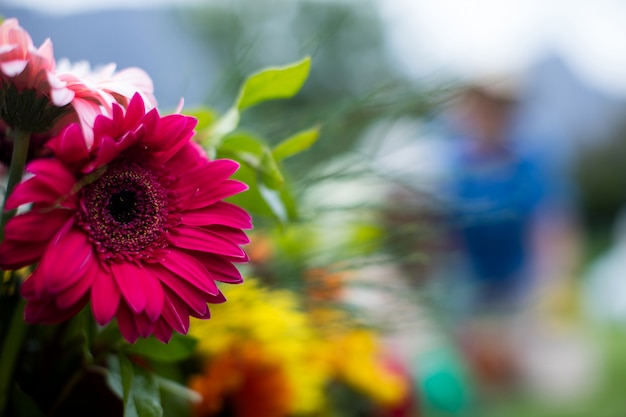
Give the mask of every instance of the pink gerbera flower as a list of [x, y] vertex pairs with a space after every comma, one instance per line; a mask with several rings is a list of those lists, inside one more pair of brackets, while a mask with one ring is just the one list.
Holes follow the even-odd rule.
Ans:
[[[29, 34], [19, 24], [17, 19], [11, 18], [0, 24], [0, 118], [11, 126], [30, 131], [41, 132], [51, 130], [56, 133], [71, 122], [80, 121], [88, 146], [93, 143], [91, 132], [95, 118], [101, 114], [111, 115], [112, 105], [116, 103], [126, 107], [134, 94], [139, 92], [148, 108], [156, 107], [152, 79], [140, 68], [129, 68], [116, 72], [114, 64], [110, 64], [97, 71], [91, 71], [88, 63], [82, 62], [72, 65], [66, 60], [61, 60], [57, 66], [53, 53], [52, 43], [48, 38], [39, 48], [35, 47]], [[62, 120], [57, 119], [63, 114]]]
[[57, 323], [72, 317], [89, 302], [96, 321], [103, 326], [116, 317], [122, 334], [129, 342], [153, 334], [161, 341], [169, 341], [173, 330], [185, 334], [189, 326], [189, 317], [210, 318], [208, 303], [219, 303], [225, 300], [215, 282], [239, 283], [243, 280], [233, 262], [247, 262], [247, 256], [240, 246], [249, 242], [242, 229], [251, 228], [251, 220], [246, 211], [222, 199], [247, 189], [246, 185], [228, 178], [238, 169], [238, 163], [228, 160], [208, 160], [200, 147], [191, 140], [196, 119], [178, 114], [161, 117], [155, 108], [146, 113], [143, 100], [135, 94], [124, 113], [122, 106], [114, 105], [112, 117], [100, 116], [95, 121], [93, 147], [87, 148], [79, 124], [72, 124], [48, 143], [56, 158], [35, 160], [26, 169], [33, 175], [17, 186], [7, 201], [7, 209], [11, 210], [30, 203], [30, 210], [11, 219], [6, 226], [5, 239], [0, 245], [0, 268], [15, 269], [38, 262], [36, 269], [21, 287], [27, 301], [25, 319], [32, 323]]
[[49, 97], [54, 105], [61, 107], [69, 103], [73, 99], [73, 94], [54, 74], [56, 65], [54, 60], [52, 42], [47, 38], [40, 47], [36, 48], [29, 34], [19, 24], [17, 19], [11, 18], [4, 21], [0, 26], [0, 80], [9, 82], [17, 87], [20, 91], [28, 89], [39, 91]]
[[60, 109], [70, 103], [74, 97], [74, 93], [55, 74], [56, 65], [51, 41], [47, 38], [39, 48], [35, 47], [29, 34], [19, 24], [17, 19], [12, 18], [4, 21], [0, 26], [0, 118], [10, 125], [32, 131], [41, 131], [46, 129], [61, 113]]
[[[71, 102], [76, 117], [81, 124], [88, 146], [92, 144], [92, 130], [95, 119], [99, 114], [111, 115], [113, 106], [116, 103], [126, 107], [135, 93], [140, 94], [148, 110], [157, 106], [156, 100], [153, 94], [153, 82], [146, 72], [136, 67], [126, 68], [116, 73], [116, 65], [112, 63], [92, 71], [88, 62], [84, 61], [72, 64], [66, 58], [59, 61], [56, 73], [61, 82], [71, 90], [74, 96]], [[67, 120], [60, 123], [67, 123]], [[74, 115], [69, 115], [70, 119]]]

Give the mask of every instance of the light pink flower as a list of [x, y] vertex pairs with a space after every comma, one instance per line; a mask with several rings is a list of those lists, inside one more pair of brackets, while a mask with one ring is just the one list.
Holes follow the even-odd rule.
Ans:
[[[111, 115], [113, 106], [116, 103], [126, 107], [135, 93], [140, 94], [147, 109], [155, 108], [157, 104], [153, 92], [153, 84], [151, 78], [141, 69], [133, 67], [116, 72], [116, 65], [112, 63], [92, 71], [88, 62], [84, 61], [72, 64], [66, 59], [61, 59], [58, 63], [56, 74], [63, 84], [75, 94], [71, 104], [82, 127], [89, 147], [93, 142], [92, 131], [95, 119], [100, 114]], [[65, 119], [62, 123], [67, 123], [69, 119]]]
[[[148, 109], [156, 107], [152, 80], [143, 70], [134, 67], [115, 72], [116, 64], [109, 64], [93, 72], [87, 62], [80, 62], [73, 65], [66, 60], [60, 60], [58, 66], [54, 59], [52, 43], [48, 38], [38, 49], [34, 46], [31, 37], [18, 23], [16, 18], [5, 20], [0, 26], [0, 89], [15, 87], [19, 93], [31, 89], [39, 97], [47, 97], [52, 105], [59, 107], [70, 105], [68, 110], [60, 120], [56, 121], [51, 133], [56, 133], [68, 124], [76, 121], [80, 121], [88, 146], [93, 143], [92, 130], [95, 119], [99, 114], [111, 115], [113, 103], [126, 107], [134, 94], [139, 92]], [[4, 105], [9, 113], [14, 106], [13, 102]], [[33, 126], [39, 129], [41, 124], [33, 121]], [[24, 121], [22, 116], [19, 123], [28, 124], [29, 120]], [[33, 119], [41, 116], [38, 114], [32, 114]], [[26, 129], [30, 126], [19, 126]], [[9, 114], [7, 119], [13, 119]]]
[[190, 316], [207, 319], [210, 315], [207, 303], [219, 303], [225, 300], [215, 282], [240, 283], [243, 279], [233, 263], [248, 261], [240, 246], [249, 242], [243, 229], [252, 228], [250, 216], [242, 209], [222, 200], [246, 189], [246, 185], [229, 178], [238, 168], [238, 163], [228, 160], [208, 160], [200, 147], [191, 140], [196, 119], [178, 114], [161, 117], [155, 108], [146, 114], [143, 99], [137, 93], [131, 100], [125, 113], [121, 106], [113, 104], [111, 117], [99, 116], [95, 122], [93, 147], [87, 148], [79, 124], [73, 124], [47, 143], [56, 157], [32, 161], [26, 168], [33, 176], [18, 185], [7, 201], [8, 211], [32, 202], [30, 210], [11, 219], [6, 226], [5, 239], [0, 245], [0, 268], [15, 269], [38, 262], [36, 269], [21, 287], [27, 302], [25, 318], [30, 323], [57, 323], [72, 317], [89, 302], [96, 321], [103, 326], [116, 317], [122, 334], [129, 342], [154, 334], [159, 340], [169, 341], [173, 330], [186, 334]]
[[74, 92], [66, 87], [65, 83], [55, 75], [56, 65], [53, 54], [53, 48], [50, 40], [46, 39], [40, 47], [36, 48], [29, 34], [19, 24], [17, 19], [11, 18], [5, 20], [0, 26], [0, 80], [12, 84], [20, 91], [28, 89], [35, 90], [41, 94], [47, 96], [54, 105], [61, 107], [71, 102], [74, 97]]

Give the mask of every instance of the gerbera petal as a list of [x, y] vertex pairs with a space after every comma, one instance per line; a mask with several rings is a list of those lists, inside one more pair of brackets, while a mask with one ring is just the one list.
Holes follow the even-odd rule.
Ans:
[[237, 245], [245, 245], [251, 242], [248, 236], [242, 229], [236, 228], [220, 225], [210, 225], [202, 228], [224, 237]]
[[233, 204], [223, 201], [219, 201], [209, 206], [198, 210], [190, 210], [182, 212], [181, 220], [183, 224], [194, 226], [200, 226], [218, 224], [237, 228], [246, 229], [252, 228], [251, 216], [243, 209]]
[[171, 290], [168, 294], [173, 293], [179, 295], [182, 300], [189, 306], [189, 308], [201, 314], [205, 313], [207, 306], [207, 302], [206, 298], [208, 295], [198, 290], [198, 288], [190, 284], [175, 274], [164, 268], [161, 268], [155, 271], [161, 281], [167, 288]]
[[35, 270], [22, 284], [20, 287], [20, 294], [26, 299], [33, 299], [42, 298], [45, 291], [44, 281], [38, 276], [37, 270]]
[[[66, 105], [70, 103], [75, 97], [75, 93], [71, 90], [62, 86], [61, 88], [53, 88], [51, 91], [51, 100], [56, 106], [61, 107]], [[52, 86], [54, 82], [49, 77], [49, 82]]]
[[111, 270], [119, 288], [130, 309], [135, 313], [140, 313], [145, 309], [147, 302], [147, 295], [144, 284], [147, 278], [145, 278], [146, 273], [145, 269], [141, 266], [126, 262], [120, 263], [111, 263]]
[[82, 230], [74, 227], [74, 220], [70, 219], [66, 223], [53, 238], [47, 248], [36, 271], [44, 277], [47, 290], [52, 294], [57, 294], [61, 292], [69, 286], [74, 285], [76, 281], [84, 277], [91, 263], [95, 261], [91, 245]]
[[46, 213], [41, 213], [36, 211], [32, 211], [16, 216], [9, 221], [5, 228], [5, 240], [21, 242], [38, 242], [49, 241], [54, 235], [67, 221], [72, 216], [72, 212], [68, 210], [53, 210]]
[[91, 265], [89, 269], [80, 280], [76, 281], [74, 285], [68, 287], [61, 293], [56, 296], [56, 303], [59, 308], [63, 309], [67, 309], [81, 300], [90, 289], [99, 271], [99, 267], [94, 261]]
[[[150, 151], [160, 153], [158, 162], [162, 163], [168, 160], [179, 151], [182, 147], [186, 145], [193, 133], [193, 128], [196, 123], [194, 119], [188, 116], [175, 114], [163, 117], [160, 121], [159, 134], [154, 136], [147, 136], [144, 142]], [[193, 123], [190, 123], [188, 119], [192, 119]]]
[[68, 171], [64, 164], [58, 159], [47, 158], [45, 159], [37, 159], [29, 163], [26, 169], [29, 172], [35, 175], [37, 179], [61, 195], [69, 193], [75, 183], [75, 179], [72, 173]]
[[28, 60], [14, 60], [12, 61], [8, 61], [0, 63], [0, 69], [5, 76], [9, 77], [14, 77], [22, 73], [28, 64]]
[[[167, 167], [175, 172], [185, 172], [207, 164], [208, 160], [205, 152], [199, 144], [194, 141], [188, 141], [186, 146], [182, 147], [176, 154], [167, 161]], [[192, 181], [194, 180], [187, 175], [185, 175], [184, 181]], [[195, 192], [195, 187], [191, 189]]]
[[[127, 131], [130, 130], [137, 126], [141, 119], [145, 116], [146, 112], [145, 105], [143, 99], [139, 93], [135, 93], [132, 97], [127, 107], [125, 116], [123, 119], [123, 129]], [[115, 108], [117, 105], [114, 105]]]
[[240, 271], [230, 262], [224, 259], [220, 256], [206, 253], [196, 253], [195, 256], [211, 273], [213, 278], [218, 281], [233, 284], [237, 284], [243, 282], [243, 278]]
[[202, 228], [194, 227], [186, 227], [182, 226], [171, 230], [169, 239], [173, 246], [193, 250], [208, 252], [235, 257], [244, 257], [245, 253], [240, 247], [231, 241], [216, 233]]
[[130, 67], [122, 70], [115, 74], [112, 74], [110, 82], [105, 85], [106, 90], [130, 98], [135, 93], [141, 94], [145, 104], [146, 102], [152, 108], [157, 106], [156, 100], [152, 94], [154, 90], [153, 82], [147, 73], [142, 69], [134, 67]]
[[212, 185], [200, 190], [197, 194], [193, 195], [188, 205], [187, 209], [195, 209], [205, 207], [231, 196], [242, 192], [248, 189], [248, 186], [244, 183], [234, 180], [227, 180], [216, 186], [212, 186]]
[[25, 321], [28, 323], [56, 324], [64, 321], [76, 315], [87, 304], [87, 297], [85, 296], [78, 302], [74, 304], [68, 309], [62, 309], [57, 306], [54, 298], [47, 298], [28, 300], [25, 308], [24, 317]]
[[[5, 206], [5, 210], [13, 210], [25, 204], [36, 202], [51, 206], [58, 202], [61, 202], [63, 194], [58, 194], [57, 188], [64, 185], [58, 181], [52, 188], [48, 183], [53, 179], [49, 177], [46, 181], [40, 176], [35, 176], [17, 185], [7, 200]], [[74, 182], [69, 182], [70, 190]]]
[[171, 340], [172, 334], [172, 328], [163, 320], [159, 320], [156, 324], [154, 331], [154, 336], [163, 343], [167, 343]]
[[133, 313], [128, 307], [125, 303], [120, 303], [116, 316], [119, 328], [122, 335], [129, 343], [135, 343], [139, 337], [139, 332], [136, 326]]
[[103, 166], [107, 164], [116, 158], [120, 153], [120, 147], [118, 143], [115, 139], [105, 135], [106, 136], [101, 137], [101, 142], [99, 147], [98, 147], [96, 156], [93, 161], [86, 165], [82, 168], [82, 172], [86, 174], [91, 172], [97, 168]]
[[132, 316], [135, 323], [135, 327], [137, 330], [140, 337], [146, 338], [150, 336], [153, 332], [155, 328], [156, 324], [154, 321], [150, 320], [146, 314], [142, 313], [143, 314], [136, 314]]
[[185, 182], [178, 186], [179, 191], [183, 194], [194, 194], [200, 190], [206, 189], [208, 192], [214, 184], [218, 184], [228, 179], [240, 166], [237, 162], [226, 159], [218, 159], [198, 166], [191, 170], [188, 170], [188, 174], [183, 178]]
[[146, 264], [145, 268], [147, 273], [144, 276], [144, 287], [147, 294], [147, 302], [145, 312], [151, 321], [155, 322], [162, 313], [165, 298], [163, 289], [160, 282], [154, 273], [150, 271], [150, 266]]
[[210, 307], [209, 309], [207, 305], [207, 308], [204, 314], [199, 314], [193, 311], [190, 311], [190, 315], [195, 318], [199, 319], [204, 320], [210, 319], [211, 315]]
[[15, 270], [32, 264], [40, 259], [48, 245], [48, 242], [18, 242], [14, 240], [5, 239], [0, 246], [0, 269], [9, 270]]
[[46, 144], [54, 153], [56, 157], [66, 165], [70, 166], [78, 162], [88, 160], [89, 154], [87, 144], [84, 138], [79, 123], [72, 123], [67, 127], [58, 135], [49, 140]]
[[173, 329], [182, 334], [186, 334], [189, 328], [190, 323], [189, 316], [189, 310], [187, 306], [174, 292], [169, 289], [165, 289], [165, 294], [166, 294], [163, 312], [163, 317]]
[[114, 278], [110, 273], [103, 271], [98, 271], [93, 283], [91, 290], [91, 305], [93, 314], [96, 321], [99, 325], [104, 325], [111, 321], [117, 312], [120, 301], [120, 291]]
[[171, 250], [168, 255], [160, 264], [171, 271], [186, 280], [190, 283], [208, 294], [217, 294], [219, 290], [209, 271], [204, 267], [202, 263], [197, 260], [193, 257], [181, 251], [175, 250]]
[[72, 106], [78, 117], [80, 124], [82, 135], [88, 148], [91, 148], [94, 142], [93, 127], [96, 119], [102, 112], [100, 105], [95, 101], [76, 96], [72, 101]]

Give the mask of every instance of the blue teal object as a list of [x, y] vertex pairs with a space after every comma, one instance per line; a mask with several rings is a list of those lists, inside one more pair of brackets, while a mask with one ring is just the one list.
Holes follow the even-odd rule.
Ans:
[[416, 355], [413, 361], [414, 374], [417, 382], [418, 396], [427, 416], [432, 415], [459, 416], [464, 414], [469, 408], [471, 401], [471, 386], [461, 360], [452, 347], [442, 346]]

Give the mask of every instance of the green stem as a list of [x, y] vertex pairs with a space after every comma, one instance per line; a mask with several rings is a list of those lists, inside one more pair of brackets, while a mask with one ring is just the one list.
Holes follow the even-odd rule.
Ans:
[[13, 133], [13, 150], [11, 162], [9, 169], [8, 183], [2, 207], [2, 217], [0, 225], [0, 243], [4, 237], [4, 227], [7, 221], [15, 214], [14, 211], [9, 212], [5, 212], [4, 207], [9, 196], [17, 184], [21, 181], [27, 159], [31, 133], [20, 129], [13, 129], [8, 132]]
[[[1, 342], [0, 349], [0, 415], [5, 415], [8, 402], [13, 384], [13, 376], [18, 357], [27, 328], [24, 319], [25, 300], [19, 296], [17, 303], [14, 308], [12, 317], [5, 317], [10, 321], [5, 333], [5, 338]], [[9, 169], [7, 188], [3, 199], [0, 223], [0, 243], [4, 238], [4, 228], [9, 219], [15, 214], [15, 210], [5, 212], [6, 201], [11, 193], [22, 178], [28, 154], [31, 133], [20, 129], [12, 129], [6, 132], [13, 136], [13, 150], [11, 162]]]
[[27, 329], [23, 316], [24, 316], [25, 300], [20, 297], [12, 318], [4, 341], [0, 353], [0, 360], [2, 364], [0, 368], [0, 415], [5, 415], [7, 403], [10, 396], [10, 391], [12, 387], [12, 380], [15, 367], [22, 343], [24, 337]]
[[85, 368], [82, 367], [75, 371], [66, 383], [63, 388], [61, 392], [57, 397], [52, 406], [49, 413], [50, 416], [56, 416], [60, 408], [70, 395], [77, 385], [84, 377], [87, 371]]

